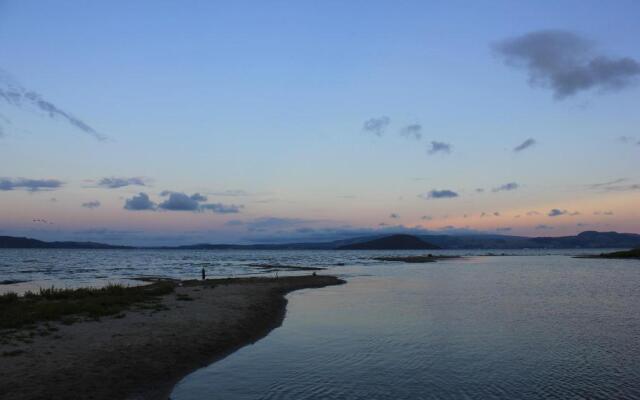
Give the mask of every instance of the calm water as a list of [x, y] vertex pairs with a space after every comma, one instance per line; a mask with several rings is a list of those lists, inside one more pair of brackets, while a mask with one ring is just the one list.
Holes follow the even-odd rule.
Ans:
[[289, 296], [288, 313], [283, 326], [256, 344], [244, 348], [221, 361], [188, 376], [176, 387], [171, 397], [175, 400], [242, 399], [640, 399], [640, 261], [587, 260], [554, 255], [534, 257], [484, 257], [422, 265], [394, 264], [335, 267], [333, 272], [348, 277], [348, 285], [296, 292]]
[[[322, 267], [331, 267], [337, 264], [360, 265], [373, 264], [371, 257], [375, 255], [402, 254], [424, 254], [420, 251], [390, 252], [327, 251], [249, 251], [227, 250], [208, 251], [136, 250], [77, 250], [55, 249], [0, 249], [0, 293], [9, 291], [22, 292], [52, 285], [58, 287], [103, 286], [111, 282], [123, 282], [127, 284], [141, 284], [133, 278], [148, 276], [156, 276], [183, 279], [199, 278], [201, 269], [205, 268], [209, 277], [229, 277], [262, 274], [274, 274], [275, 272], [255, 267], [250, 264], [267, 264]], [[434, 255], [439, 253], [466, 255], [488, 254], [488, 251], [433, 251]], [[520, 250], [508, 254], [522, 254], [539, 255], [547, 252]], [[283, 270], [279, 272], [291, 274], [291, 270]], [[502, 250], [495, 250], [494, 253], [501, 254]]]
[[[370, 255], [353, 252], [271, 251], [239, 251], [235, 250], [223, 251], [121, 250], [76, 250], [54, 249], [0, 249], [0, 293], [9, 291], [22, 292], [52, 285], [58, 287], [103, 286], [111, 282], [123, 282], [127, 284], [141, 284], [133, 279], [139, 277], [168, 277], [180, 279], [200, 279], [201, 268], [205, 268], [208, 277], [230, 277], [261, 274], [274, 274], [275, 272], [256, 267], [250, 264], [268, 264], [321, 267], [329, 267], [335, 264], [347, 262], [356, 265], [370, 262]], [[285, 272], [290, 274], [291, 270], [283, 270], [279, 273]]]
[[348, 280], [346, 285], [291, 293], [285, 323], [264, 339], [186, 377], [174, 390], [173, 400], [242, 399], [640, 399], [640, 261], [572, 259], [569, 252], [510, 251], [507, 257], [484, 257], [485, 252], [457, 252], [475, 257], [430, 264], [379, 263], [370, 259], [373, 255], [422, 252], [252, 251], [0, 250], [0, 281], [25, 281], [21, 283], [0, 285], [0, 291], [19, 291], [41, 286], [96, 286], [115, 281], [135, 283], [132, 279], [139, 276], [163, 276], [195, 279], [204, 266], [210, 276], [236, 276], [266, 273], [250, 264], [259, 263], [321, 267]]

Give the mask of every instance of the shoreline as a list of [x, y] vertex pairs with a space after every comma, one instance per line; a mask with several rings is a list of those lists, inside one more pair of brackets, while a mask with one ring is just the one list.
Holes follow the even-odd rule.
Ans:
[[0, 343], [0, 397], [7, 400], [48, 399], [167, 399], [176, 384], [188, 374], [223, 358], [244, 346], [254, 343], [282, 324], [286, 313], [287, 293], [296, 290], [342, 284], [346, 282], [333, 276], [307, 275], [294, 277], [214, 279], [203, 281], [184, 281], [176, 285], [175, 292], [161, 298], [162, 310], [130, 309], [121, 315], [67, 325], [60, 322], [49, 323], [53, 331], [42, 336], [31, 332], [27, 343]]

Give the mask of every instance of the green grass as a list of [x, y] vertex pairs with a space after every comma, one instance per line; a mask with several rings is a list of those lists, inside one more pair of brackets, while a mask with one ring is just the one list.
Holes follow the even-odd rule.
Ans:
[[123, 311], [135, 305], [145, 308], [159, 309], [159, 297], [173, 292], [174, 284], [170, 282], [159, 282], [144, 286], [128, 287], [123, 285], [111, 284], [102, 288], [58, 289], [53, 287], [41, 289], [37, 292], [27, 292], [22, 298], [14, 293], [0, 294], [0, 330], [7, 330], [24, 328], [40, 322], [51, 321], [59, 321], [65, 324], [71, 324], [82, 319], [97, 319], [101, 317], [117, 315]]

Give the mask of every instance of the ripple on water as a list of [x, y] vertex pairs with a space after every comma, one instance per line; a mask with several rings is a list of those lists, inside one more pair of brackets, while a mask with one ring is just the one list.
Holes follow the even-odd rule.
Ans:
[[640, 284], [640, 267], [623, 262], [589, 263], [567, 257], [514, 257], [448, 261], [435, 265], [388, 265], [346, 266], [340, 270], [351, 276], [348, 285], [291, 293], [285, 324], [258, 343], [240, 350], [222, 361], [195, 372], [179, 383], [172, 395], [173, 400], [198, 400], [212, 398], [263, 399], [640, 399]]

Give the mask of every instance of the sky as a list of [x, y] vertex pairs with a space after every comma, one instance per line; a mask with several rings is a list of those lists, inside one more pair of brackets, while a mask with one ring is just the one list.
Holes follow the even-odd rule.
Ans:
[[590, 230], [640, 233], [640, 45], [640, 3], [633, 1], [504, 1], [228, 1], [0, 1], [0, 235], [27, 236], [47, 240], [88, 240], [119, 244], [245, 243], [324, 240], [374, 233], [484, 233], [532, 236], [562, 236]]

